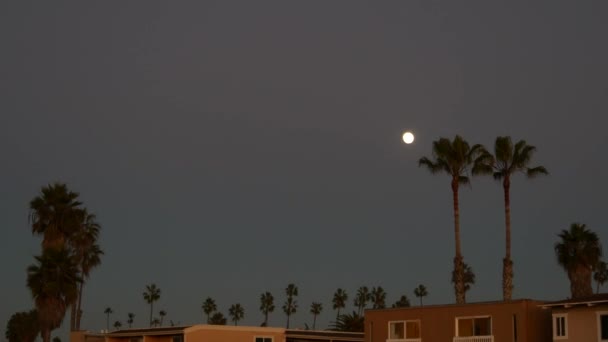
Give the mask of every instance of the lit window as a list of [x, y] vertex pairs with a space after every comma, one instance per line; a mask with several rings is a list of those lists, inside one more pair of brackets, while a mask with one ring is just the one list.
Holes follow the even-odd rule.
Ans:
[[566, 339], [568, 335], [567, 322], [567, 314], [557, 314], [553, 315], [553, 338], [556, 339]]
[[458, 337], [481, 336], [491, 336], [492, 324], [490, 316], [486, 316], [482, 317], [477, 317], [457, 318], [457, 322], [456, 331]]
[[391, 340], [420, 339], [421, 334], [420, 329], [420, 321], [416, 320], [411, 320], [409, 321], [395, 321], [389, 322], [389, 334], [388, 339]]

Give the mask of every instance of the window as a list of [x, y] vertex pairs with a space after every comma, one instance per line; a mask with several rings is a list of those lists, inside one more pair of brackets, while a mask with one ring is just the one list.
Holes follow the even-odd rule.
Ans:
[[273, 342], [273, 338], [271, 337], [255, 337], [254, 340], [254, 342]]
[[389, 322], [389, 334], [388, 339], [391, 340], [417, 339], [420, 339], [420, 320], [410, 320], [408, 321], [393, 321]]
[[566, 339], [568, 336], [567, 331], [568, 333], [567, 324], [567, 314], [554, 314], [553, 317], [553, 338], [556, 339]]
[[601, 341], [608, 341], [608, 312], [599, 312], [597, 313], [598, 321], [598, 340]]
[[481, 317], [475, 317], [457, 318], [456, 327], [456, 334], [458, 337], [481, 336], [491, 336], [492, 327], [491, 316], [483, 316]]

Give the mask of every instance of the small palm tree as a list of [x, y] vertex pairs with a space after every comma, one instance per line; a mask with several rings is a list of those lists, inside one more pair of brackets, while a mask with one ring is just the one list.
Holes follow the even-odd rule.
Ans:
[[210, 315], [217, 310], [217, 306], [215, 302], [211, 297], [207, 297], [203, 303], [202, 306], [203, 312], [206, 314], [207, 318], [207, 323], [211, 322], [210, 321]]
[[415, 296], [419, 298], [420, 302], [420, 306], [423, 306], [423, 297], [424, 297], [428, 296], [428, 292], [425, 286], [421, 284], [413, 290], [415, 291], [414, 292]]
[[135, 314], [131, 313], [128, 313], [128, 318], [127, 322], [129, 326], [129, 328], [131, 328], [134, 321]]
[[295, 299], [298, 295], [298, 288], [292, 283], [287, 286], [285, 292], [287, 297], [285, 302], [283, 306], [283, 310], [287, 317], [287, 322], [286, 327], [289, 328], [290, 318], [292, 314], [296, 313], [298, 305]]
[[452, 142], [445, 137], [433, 142], [433, 160], [423, 156], [419, 161], [419, 166], [425, 166], [432, 174], [447, 173], [451, 178], [451, 185], [453, 201], [454, 224], [455, 246], [454, 269], [456, 276], [454, 287], [455, 291], [456, 301], [459, 305], [465, 303], [464, 265], [464, 259], [461, 251], [460, 228], [459, 191], [460, 185], [469, 184], [470, 180], [467, 174], [472, 165], [474, 169], [487, 162], [489, 154], [482, 145], [477, 144], [472, 146], [457, 134]]
[[333, 309], [338, 311], [337, 312], [336, 321], [337, 321], [340, 315], [340, 310], [344, 308], [345, 308], [346, 302], [348, 298], [347, 292], [341, 288], [338, 288], [334, 294], [332, 302], [333, 302]]
[[154, 325], [153, 324], [153, 317], [152, 319], [153, 311], [153, 306], [154, 302], [160, 299], [161, 291], [160, 287], [159, 289], [154, 283], [150, 285], [147, 285], [145, 290], [143, 293], [143, 297], [145, 301], [149, 304], [150, 304], [150, 326]]
[[596, 293], [599, 293], [600, 287], [601, 286], [607, 281], [608, 281], [608, 268], [606, 262], [600, 261], [596, 267], [596, 269], [593, 276], [595, 281], [596, 281], [597, 285]]
[[593, 294], [592, 287], [592, 273], [594, 268], [598, 263], [602, 255], [602, 249], [597, 234], [587, 229], [585, 224], [572, 223], [569, 230], [564, 230], [558, 235], [561, 240], [555, 244], [555, 250], [558, 262], [564, 269], [567, 273], [571, 286], [571, 295], [573, 299], [589, 296]]
[[268, 324], [268, 317], [269, 313], [273, 312], [275, 308], [274, 303], [274, 299], [273, 295], [269, 292], [268, 291], [260, 295], [260, 310], [264, 315], [264, 321], [261, 326], [267, 326]]
[[410, 302], [406, 295], [402, 295], [399, 300], [395, 302], [392, 306], [392, 308], [410, 307]]
[[323, 308], [322, 304], [317, 302], [313, 302], [311, 305], [310, 313], [313, 314], [313, 325], [312, 330], [315, 330], [316, 328], [316, 319], [318, 315], [322, 312]]
[[119, 330], [122, 326], [122, 323], [119, 321], [115, 321], [113, 327], [114, 325], [115, 330]]
[[371, 294], [367, 286], [361, 286], [357, 291], [357, 292], [356, 296], [354, 300], [354, 304], [358, 309], [358, 313], [357, 311], [358, 316], [362, 316], [363, 311], [366, 307], [367, 303], [371, 298]]
[[510, 192], [511, 178], [515, 173], [522, 172], [529, 178], [534, 178], [540, 175], [547, 175], [548, 172], [544, 166], [529, 167], [533, 155], [536, 150], [534, 146], [528, 145], [525, 140], [520, 140], [514, 146], [509, 136], [500, 136], [496, 138], [494, 146], [494, 156], [488, 154], [483, 158], [484, 162], [476, 164], [473, 169], [473, 174], [492, 174], [495, 180], [502, 182], [504, 196], [505, 218], [505, 239], [506, 247], [505, 257], [503, 260], [503, 300], [508, 301], [512, 300], [513, 280], [513, 263], [511, 257], [511, 219]]
[[373, 287], [371, 293], [371, 298], [374, 310], [375, 309], [384, 309], [386, 306], [385, 302], [387, 294], [386, 293], [382, 287], [378, 286], [379, 287]]
[[106, 314], [106, 327], [107, 331], [109, 331], [109, 327], [110, 315], [111, 314], [113, 313], [113, 309], [112, 311], [111, 307], [107, 307], [104, 311], [104, 314]]
[[242, 304], [236, 303], [238, 304], [233, 304], [229, 309], [229, 315], [234, 323], [235, 327], [237, 325], [240, 320], [244, 318], [244, 308], [240, 305]]
[[209, 324], [214, 325], [226, 325], [227, 321], [227, 320], [224, 315], [220, 312], [215, 312], [211, 317], [209, 321]]
[[160, 310], [159, 312], [160, 320], [160, 325], [162, 328], [164, 318], [167, 314], [168, 313], [164, 310]]

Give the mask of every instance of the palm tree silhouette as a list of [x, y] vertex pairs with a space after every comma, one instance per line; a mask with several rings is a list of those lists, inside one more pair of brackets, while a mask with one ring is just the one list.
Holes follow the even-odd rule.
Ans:
[[211, 322], [210, 321], [210, 315], [217, 310], [217, 306], [215, 302], [211, 297], [207, 297], [203, 303], [202, 306], [203, 312], [206, 314], [207, 318], [207, 323]]
[[264, 315], [264, 321], [261, 326], [267, 326], [268, 324], [268, 314], [274, 311], [275, 308], [274, 303], [274, 299], [273, 295], [269, 292], [268, 291], [260, 295], [260, 310]]
[[428, 292], [425, 286], [421, 284], [419, 285], [414, 290], [414, 292], [415, 296], [419, 298], [420, 302], [420, 306], [423, 306], [423, 297], [427, 296], [428, 294]]
[[298, 296], [298, 288], [292, 283], [287, 286], [285, 292], [287, 297], [284, 305], [283, 306], [283, 310], [287, 317], [287, 322], [286, 327], [289, 328], [290, 316], [297, 311], [297, 302], [294, 298]]
[[340, 310], [344, 308], [345, 308], [346, 302], [348, 300], [348, 296], [346, 291], [341, 288], [338, 288], [334, 294], [332, 302], [333, 302], [333, 309], [338, 311], [337, 312], [336, 321], [337, 321], [340, 315]]
[[315, 302], [314, 301], [311, 305], [310, 313], [313, 314], [313, 325], [312, 330], [315, 330], [316, 328], [316, 321], [317, 315], [318, 315], [322, 312], [323, 308], [321, 303]]
[[229, 315], [234, 323], [235, 327], [237, 325], [238, 321], [244, 318], [244, 308], [240, 305], [242, 304], [236, 303], [238, 304], [233, 304], [229, 309]]
[[159, 289], [154, 283], [150, 285], [147, 285], [143, 295], [144, 300], [149, 304], [150, 304], [150, 326], [154, 325], [153, 324], [153, 317], [152, 319], [153, 311], [153, 303], [158, 300], [160, 299], [161, 291], [160, 287]]

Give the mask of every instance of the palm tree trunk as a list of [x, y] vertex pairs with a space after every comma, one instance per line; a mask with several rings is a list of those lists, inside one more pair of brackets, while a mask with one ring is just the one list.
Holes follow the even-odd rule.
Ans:
[[454, 286], [456, 299], [457, 304], [465, 304], [464, 274], [464, 270], [463, 259], [461, 251], [460, 231], [459, 216], [459, 203], [458, 194], [459, 186], [457, 177], [453, 177], [451, 184], [453, 195], [454, 224], [455, 236], [455, 249], [454, 268], [456, 277]]
[[81, 307], [83, 290], [84, 285], [84, 281], [82, 281], [79, 285], [79, 290], [76, 314], [76, 319], [75, 326], [76, 330], [80, 330], [80, 326], [82, 313]]
[[508, 175], [506, 175], [503, 181], [505, 212], [505, 242], [506, 246], [505, 257], [503, 260], [503, 301], [511, 301], [512, 297], [513, 281], [513, 263], [511, 259], [511, 229], [510, 206], [510, 179]]
[[264, 326], [267, 326], [268, 322], [267, 324], [268, 320], [268, 311], [265, 311], [265, 315]]
[[109, 313], [107, 313], [107, 323], [106, 321], [107, 325], [107, 331], [109, 331]]
[[313, 329], [311, 330], [315, 330], [316, 322], [316, 315], [313, 315]]
[[149, 323], [150, 321], [150, 327], [152, 327], [152, 323], [153, 309], [153, 301], [151, 301], [150, 306], [151, 304], [150, 314], [150, 318]]
[[340, 315], [340, 307], [338, 307], [337, 313], [336, 322], [338, 322]]
[[286, 328], [289, 329], [290, 316], [291, 315], [287, 314], [287, 323]]

